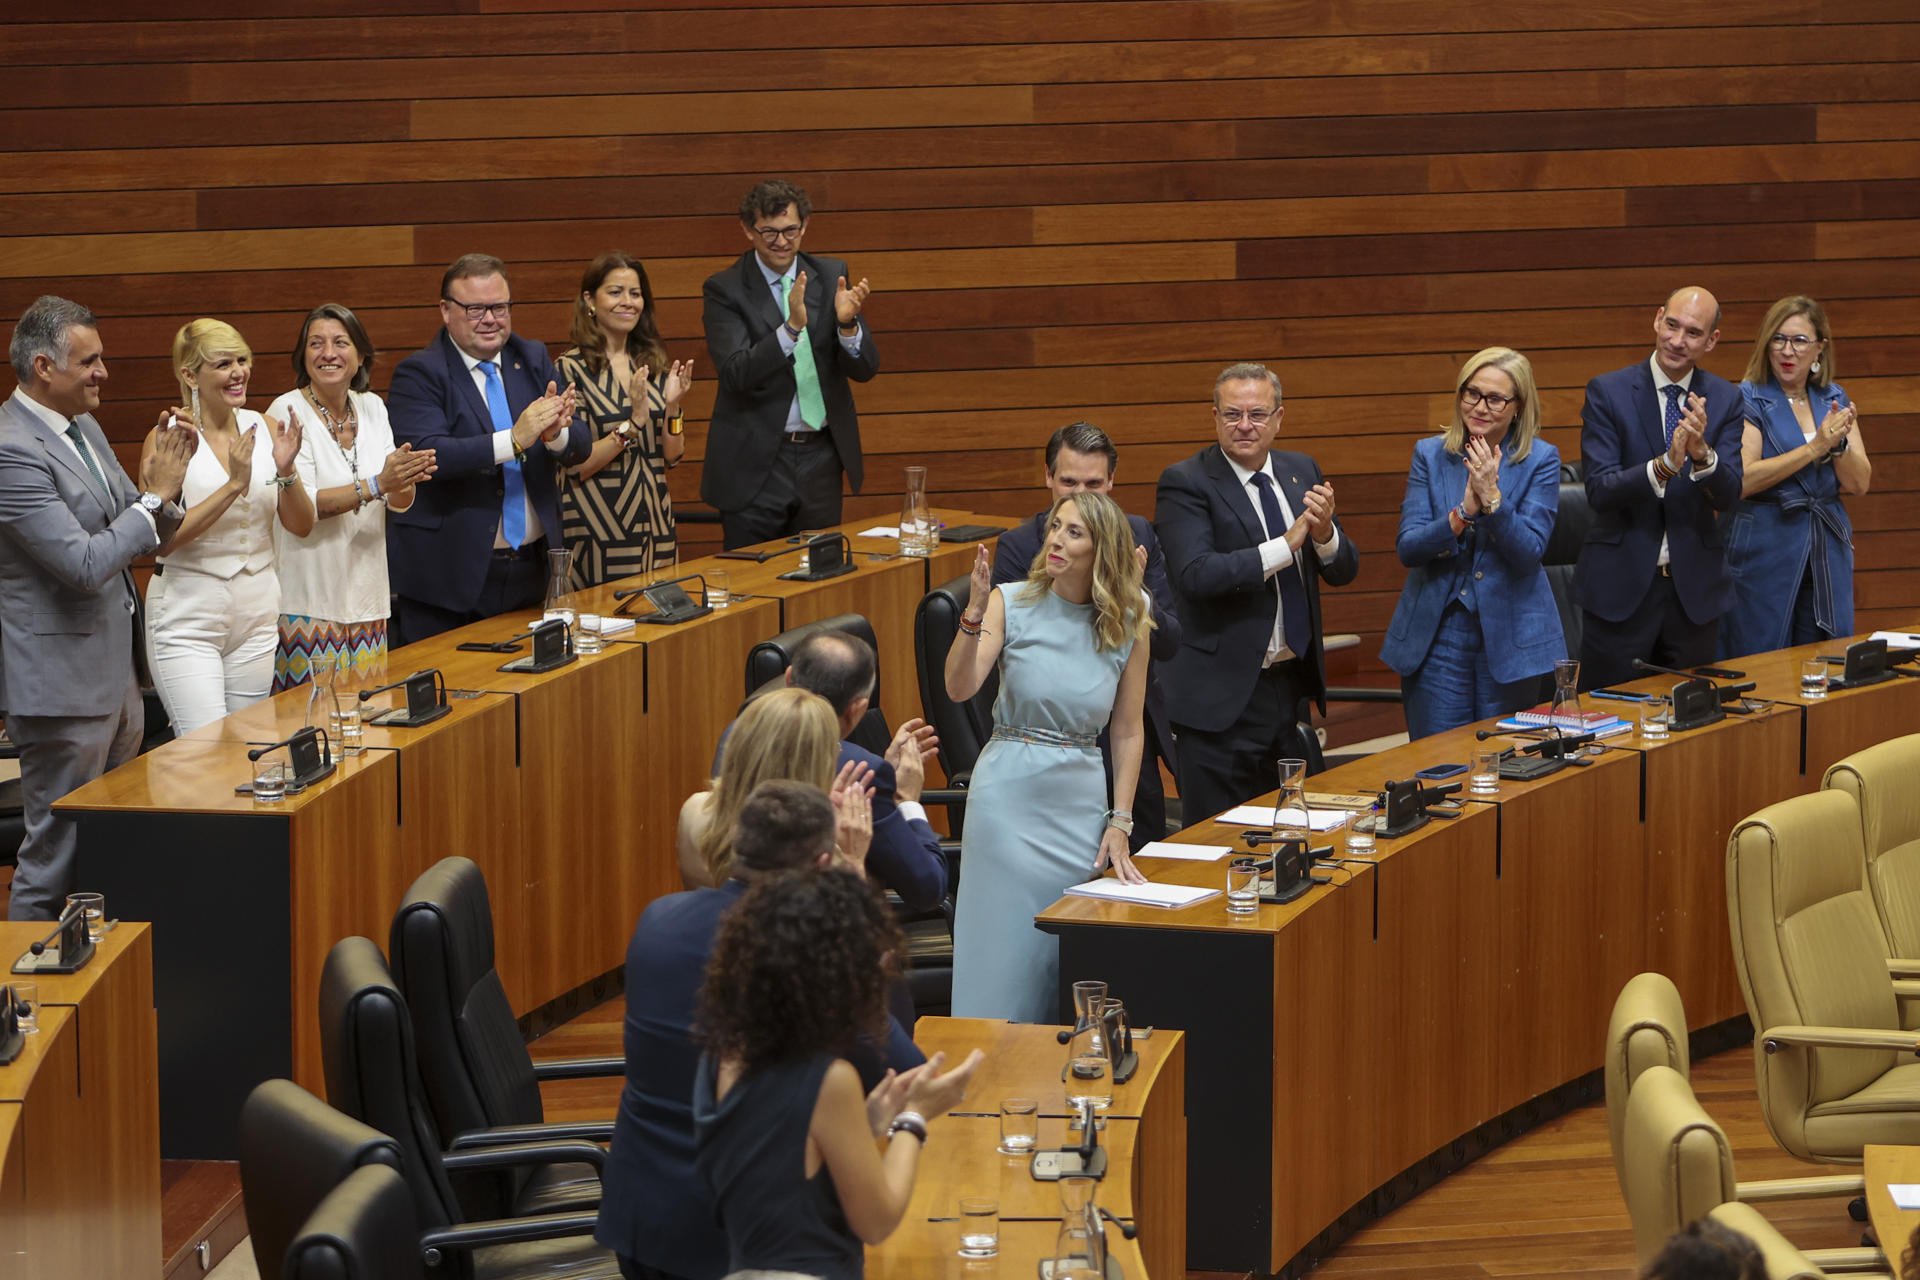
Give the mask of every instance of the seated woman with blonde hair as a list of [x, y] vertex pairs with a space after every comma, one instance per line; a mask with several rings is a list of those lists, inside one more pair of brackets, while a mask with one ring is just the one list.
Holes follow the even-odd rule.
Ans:
[[[677, 855], [684, 886], [688, 889], [721, 885], [729, 878], [733, 856], [731, 840], [742, 803], [760, 782], [775, 778], [810, 783], [833, 796], [853, 785], [864, 785], [871, 770], [852, 763], [836, 772], [840, 741], [838, 721], [829, 702], [816, 694], [788, 686], [756, 698], [740, 716], [728, 738], [718, 773], [707, 790], [692, 795], [682, 806], [678, 822]], [[837, 844], [840, 858], [859, 870], [863, 867], [867, 844], [850, 840], [844, 826]]]

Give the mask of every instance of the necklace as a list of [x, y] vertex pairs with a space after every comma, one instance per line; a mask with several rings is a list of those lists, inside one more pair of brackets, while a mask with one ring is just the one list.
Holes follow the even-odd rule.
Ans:
[[[357, 477], [357, 414], [349, 394], [344, 419], [337, 419], [308, 386], [304, 391], [307, 399], [336, 444], [347, 457], [352, 474]], [[350, 431], [353, 435], [353, 443], [349, 445], [342, 442], [342, 437]]]

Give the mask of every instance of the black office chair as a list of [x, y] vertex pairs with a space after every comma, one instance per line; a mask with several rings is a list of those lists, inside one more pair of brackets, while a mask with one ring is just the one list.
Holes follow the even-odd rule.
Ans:
[[[945, 663], [970, 595], [970, 576], [964, 575], [932, 589], [917, 606], [915, 616], [916, 665], [922, 705], [939, 738], [939, 757], [951, 790], [964, 791], [979, 755], [991, 736], [998, 681], [997, 669], [989, 675], [979, 691], [971, 698], [957, 702], [946, 694]], [[949, 824], [956, 841], [962, 833], [964, 806], [949, 806]], [[957, 849], [950, 857], [950, 869], [957, 889]]]
[[[745, 672], [745, 696], [750, 699], [769, 687], [779, 687], [792, 663], [793, 653], [808, 636], [826, 630], [840, 631], [860, 638], [878, 655], [879, 647], [871, 622], [861, 614], [842, 614], [794, 627], [756, 644], [748, 655]], [[892, 734], [883, 711], [882, 690], [878, 667], [868, 712], [849, 736], [849, 741], [876, 754], [883, 754], [890, 745]]]
[[[551, 1141], [544, 1126], [502, 1126], [462, 1135], [453, 1150], [447, 1150], [419, 1085], [411, 1015], [376, 944], [360, 936], [337, 942], [323, 965], [319, 1003], [322, 1056], [329, 1098], [343, 1112], [392, 1137], [400, 1147], [401, 1165], [422, 1229], [431, 1233], [469, 1220], [449, 1181], [454, 1174], [492, 1173], [517, 1165], [566, 1165], [584, 1162], [603, 1171], [607, 1154], [601, 1147], [583, 1140]], [[616, 1280], [620, 1271], [611, 1253], [598, 1249], [591, 1240], [595, 1212], [509, 1218], [499, 1232], [518, 1233], [510, 1247], [449, 1256], [436, 1273], [458, 1280], [490, 1280], [560, 1274], [578, 1280]]]
[[[548, 1137], [610, 1141], [613, 1121], [547, 1125], [538, 1083], [542, 1080], [621, 1077], [625, 1062], [619, 1057], [533, 1062], [497, 972], [490, 901], [483, 873], [471, 859], [455, 856], [440, 861], [414, 880], [394, 917], [389, 940], [392, 974], [410, 1010], [422, 1084], [438, 1130], [457, 1146], [465, 1134], [504, 1126], [537, 1127]], [[598, 1203], [600, 1179], [585, 1165], [555, 1165], [453, 1179], [467, 1214], [488, 1217], [550, 1212]]]
[[[276, 1261], [273, 1275], [284, 1280], [426, 1280], [418, 1226], [404, 1179], [390, 1168], [369, 1165], [348, 1175], [317, 1203]], [[262, 1280], [270, 1275], [262, 1260]]]
[[[1571, 584], [1582, 547], [1593, 520], [1592, 512], [1583, 483], [1563, 480], [1559, 487], [1557, 517], [1543, 556], [1543, 563], [1566, 641], [1567, 657], [1579, 657], [1583, 629], [1582, 610], [1571, 601]], [[1542, 699], [1552, 697], [1553, 679], [1550, 673], [1542, 679]]]
[[376, 1165], [397, 1171], [402, 1158], [395, 1140], [332, 1108], [288, 1079], [264, 1081], [248, 1095], [239, 1118], [239, 1164], [250, 1239], [260, 1280], [281, 1280], [286, 1249], [318, 1204], [356, 1169]]

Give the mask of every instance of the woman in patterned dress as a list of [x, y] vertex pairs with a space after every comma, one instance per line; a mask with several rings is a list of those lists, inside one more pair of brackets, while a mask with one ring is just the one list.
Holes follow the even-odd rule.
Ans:
[[601, 254], [587, 267], [576, 302], [570, 337], [574, 346], [558, 359], [560, 373], [576, 390], [595, 433], [595, 444], [586, 461], [568, 471], [563, 493], [563, 539], [574, 560], [573, 583], [577, 590], [675, 563], [678, 547], [665, 471], [679, 462], [684, 450], [682, 401], [692, 382], [693, 362], [670, 362], [656, 328], [653, 292], [640, 260], [618, 251]]

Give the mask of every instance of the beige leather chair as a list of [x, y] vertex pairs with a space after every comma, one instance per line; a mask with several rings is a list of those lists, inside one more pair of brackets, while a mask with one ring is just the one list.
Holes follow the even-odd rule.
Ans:
[[1725, 1134], [1699, 1105], [1687, 1080], [1671, 1067], [1656, 1065], [1645, 1070], [1634, 1084], [1627, 1102], [1623, 1136], [1624, 1191], [1639, 1260], [1643, 1265], [1657, 1253], [1671, 1235], [1708, 1213], [1754, 1239], [1767, 1258], [1770, 1276], [1799, 1276], [1838, 1272], [1885, 1272], [1888, 1260], [1880, 1250], [1861, 1248], [1802, 1252], [1795, 1249], [1752, 1207], [1734, 1203], [1735, 1182], [1733, 1163]]
[[1888, 947], [1868, 889], [1858, 806], [1844, 790], [1822, 790], [1767, 807], [1735, 826], [1727, 846], [1727, 898], [1736, 969], [1755, 1032], [1755, 1066], [1763, 1115], [1777, 1143], [1798, 1158], [1831, 1162], [1859, 1162], [1867, 1142], [1920, 1145], [1920, 1035], [1902, 1028], [1896, 997], [1920, 988], [1888, 977]]
[[[1616, 1170], [1624, 1196], [1628, 1188], [1623, 1139], [1628, 1101], [1635, 1082], [1652, 1066], [1668, 1067], [1690, 1081], [1689, 1043], [1683, 1002], [1674, 984], [1663, 973], [1647, 972], [1632, 977], [1623, 987], [1612, 1010], [1605, 1049], [1604, 1080], [1608, 1123]], [[1789, 1178], [1735, 1183], [1734, 1198], [1747, 1205], [1830, 1196], [1862, 1197], [1864, 1192], [1864, 1178], [1856, 1174]], [[1855, 1217], [1865, 1221], [1865, 1205], [1862, 1199]]]
[[[1867, 871], [1867, 883], [1893, 958], [1888, 966], [1895, 977], [1920, 977], [1920, 734], [1888, 741], [1845, 758], [1826, 770], [1823, 786], [1850, 794], [1859, 808]], [[1903, 1008], [1903, 1027], [1920, 1029], [1920, 1002], [1908, 1002]]]

